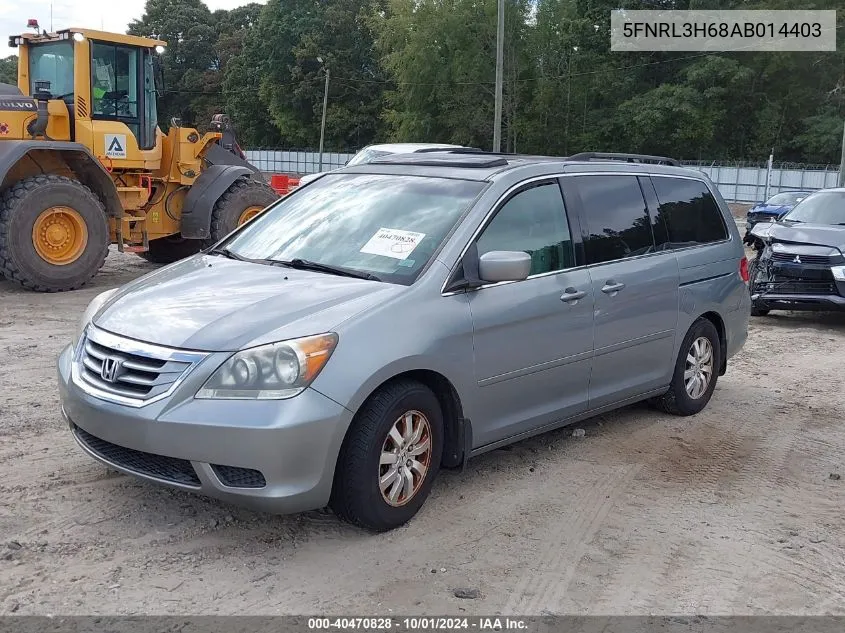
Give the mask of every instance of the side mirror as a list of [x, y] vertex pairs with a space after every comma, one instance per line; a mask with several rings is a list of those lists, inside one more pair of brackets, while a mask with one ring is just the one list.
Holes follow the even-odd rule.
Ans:
[[526, 279], [530, 273], [531, 263], [531, 256], [521, 251], [491, 251], [481, 256], [479, 260], [479, 276], [484, 282], [495, 283], [509, 281], [518, 281]]

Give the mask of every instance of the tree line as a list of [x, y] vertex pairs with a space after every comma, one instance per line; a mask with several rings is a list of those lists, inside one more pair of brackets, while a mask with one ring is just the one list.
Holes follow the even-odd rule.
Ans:
[[[233, 119], [243, 147], [313, 148], [318, 145], [326, 68], [330, 73], [326, 131], [326, 150], [352, 150], [373, 142], [395, 141], [447, 142], [486, 148], [492, 147], [497, 0], [276, 0], [213, 12], [200, 0], [147, 0], [144, 16], [130, 24], [129, 33], [166, 39], [168, 46], [162, 57], [164, 84], [159, 107], [163, 128], [173, 116], [203, 129], [215, 113], [225, 112]], [[773, 149], [778, 160], [838, 164], [845, 108], [845, 12], [838, 11], [837, 52], [765, 53], [622, 53], [609, 51], [610, 10], [623, 6], [630, 9], [836, 9], [839, 0], [506, 0], [502, 149], [515, 152], [562, 155], [591, 150], [653, 153], [694, 160], [765, 160]]]

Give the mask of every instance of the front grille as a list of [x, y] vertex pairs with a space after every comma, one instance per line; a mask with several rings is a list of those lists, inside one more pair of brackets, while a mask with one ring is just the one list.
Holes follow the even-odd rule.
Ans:
[[228, 487], [239, 488], [262, 488], [266, 486], [266, 481], [262, 473], [252, 469], [213, 464], [212, 469], [223, 484]]
[[195, 487], [200, 487], [200, 481], [190, 461], [148, 453], [127, 448], [105, 441], [90, 434], [79, 427], [74, 427], [74, 432], [76, 436], [88, 449], [108, 462], [132, 472], [169, 482]]
[[[793, 253], [774, 252], [771, 256], [772, 261], [779, 262], [783, 262], [800, 264], [819, 265], [831, 265], [831, 258], [827, 256], [809, 255], [797, 255]], [[795, 257], [798, 257], [800, 261], [795, 263]]]
[[[193, 364], [185, 359], [172, 360], [163, 353], [158, 357], [150, 353], [131, 352], [116, 348], [119, 343], [112, 342], [116, 338], [111, 335], [106, 336], [98, 333], [89, 333], [82, 339], [82, 345], [77, 362], [78, 375], [81, 382], [105, 394], [143, 403], [167, 393]], [[111, 365], [104, 370], [104, 363]]]
[[803, 280], [797, 279], [776, 277], [772, 280], [755, 284], [755, 292], [761, 292], [765, 294], [808, 295], [834, 295], [838, 294], [835, 282], [831, 281]]

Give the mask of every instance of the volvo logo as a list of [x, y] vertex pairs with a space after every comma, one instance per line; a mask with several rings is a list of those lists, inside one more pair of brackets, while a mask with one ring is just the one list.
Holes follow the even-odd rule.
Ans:
[[799, 264], [802, 263], [799, 255], [796, 255], [792, 261], [795, 263]]
[[101, 370], [101, 376], [105, 381], [113, 383], [117, 381], [122, 372], [123, 366], [123, 361], [119, 358], [109, 356], [103, 359]]

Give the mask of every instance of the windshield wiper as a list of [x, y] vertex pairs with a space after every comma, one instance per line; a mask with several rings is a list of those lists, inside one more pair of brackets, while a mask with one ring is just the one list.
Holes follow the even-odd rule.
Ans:
[[224, 248], [218, 248], [208, 251], [209, 254], [218, 254], [233, 260], [257, 264], [269, 265], [273, 265], [277, 263], [275, 260], [268, 259], [252, 258], [246, 257], [234, 252], [227, 248], [223, 247]]
[[208, 254], [218, 254], [233, 260], [255, 263], [260, 261], [248, 258], [233, 252], [226, 247], [220, 248], [212, 249]]
[[285, 266], [296, 269], [316, 271], [319, 272], [374, 281], [381, 281], [380, 278], [370, 273], [359, 272], [344, 268], [316, 262], [300, 258], [296, 258], [291, 260], [266, 260], [271, 263]]

